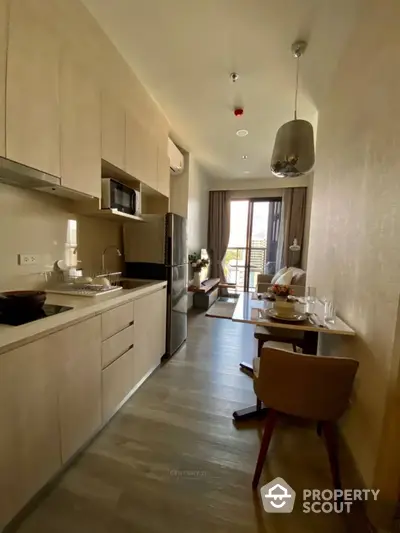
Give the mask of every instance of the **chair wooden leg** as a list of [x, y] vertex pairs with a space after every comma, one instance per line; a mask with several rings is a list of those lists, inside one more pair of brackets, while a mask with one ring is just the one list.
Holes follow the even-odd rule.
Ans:
[[258, 485], [261, 474], [265, 461], [271, 439], [273, 432], [277, 419], [278, 413], [272, 409], [269, 409], [266, 420], [266, 422], [261, 444], [257, 462], [253, 478], [252, 485], [254, 490]]
[[333, 481], [334, 489], [342, 489], [341, 483], [339, 463], [338, 453], [337, 438], [336, 428], [334, 422], [322, 422], [322, 431], [324, 435], [329, 458], [330, 466]]
[[292, 343], [293, 352], [297, 353], [297, 345], [294, 343]]
[[262, 350], [264, 343], [264, 341], [260, 339], [258, 341], [258, 345], [257, 356], [260, 357], [261, 357]]

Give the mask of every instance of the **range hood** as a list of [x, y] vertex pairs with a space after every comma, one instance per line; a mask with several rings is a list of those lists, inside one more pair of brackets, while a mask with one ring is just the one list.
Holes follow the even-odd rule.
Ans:
[[0, 182], [7, 183], [7, 184], [30, 189], [39, 189], [43, 188], [61, 186], [61, 179], [50, 174], [45, 173], [24, 165], [2, 157], [0, 159]]
[[90, 196], [67, 188], [61, 185], [61, 178], [35, 169], [0, 156], [0, 183], [3, 183], [21, 188], [45, 192], [59, 196], [73, 199], [94, 198]]

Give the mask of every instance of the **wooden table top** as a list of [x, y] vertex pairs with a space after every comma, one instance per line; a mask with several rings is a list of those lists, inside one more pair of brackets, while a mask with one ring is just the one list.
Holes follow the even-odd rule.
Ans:
[[260, 310], [271, 308], [274, 303], [268, 300], [258, 300], [254, 298], [254, 293], [245, 292], [240, 295], [232, 317], [232, 321], [254, 324], [260, 326], [305, 331], [311, 331], [320, 333], [355, 336], [355, 331], [351, 328], [343, 321], [337, 317], [334, 323], [325, 323], [324, 318], [324, 305], [318, 300], [314, 305], [313, 313], [315, 312], [320, 322], [325, 325], [323, 327], [317, 326], [308, 320], [300, 323], [282, 322], [267, 318], [261, 316]]

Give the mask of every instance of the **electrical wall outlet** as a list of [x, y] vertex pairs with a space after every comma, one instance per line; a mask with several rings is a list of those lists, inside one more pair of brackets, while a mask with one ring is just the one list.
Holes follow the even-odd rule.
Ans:
[[39, 263], [39, 255], [35, 254], [18, 254], [18, 264], [22, 266], [28, 266], [35, 265]]

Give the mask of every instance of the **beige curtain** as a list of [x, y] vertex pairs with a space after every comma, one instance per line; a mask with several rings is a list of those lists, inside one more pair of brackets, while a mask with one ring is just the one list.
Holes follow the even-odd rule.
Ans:
[[208, 238], [207, 252], [210, 258], [210, 278], [221, 278], [222, 283], [226, 281], [222, 266], [222, 262], [228, 246], [230, 231], [230, 200], [228, 191], [210, 191], [209, 196]]
[[[306, 201], [307, 189], [300, 187], [298, 188], [292, 188], [284, 189], [282, 200], [283, 201], [280, 233], [278, 241], [277, 258], [277, 270], [285, 266], [293, 266], [300, 267], [301, 265], [303, 243], [304, 241], [304, 231], [306, 208]], [[290, 251], [289, 247], [291, 246], [295, 237], [301, 250], [297, 252]]]

